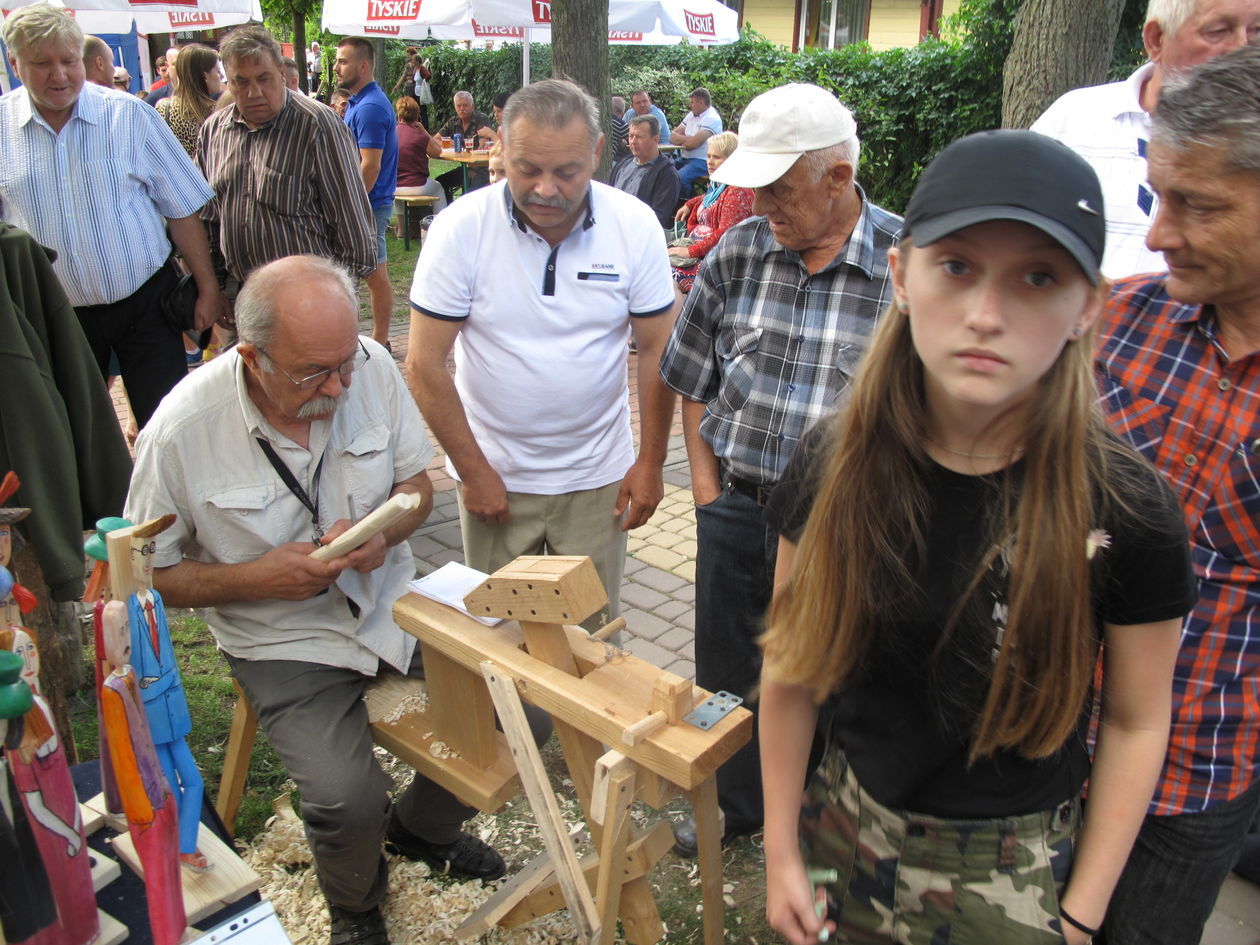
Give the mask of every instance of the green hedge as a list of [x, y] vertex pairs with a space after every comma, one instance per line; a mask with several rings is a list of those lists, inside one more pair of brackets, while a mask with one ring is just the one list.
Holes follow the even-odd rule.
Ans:
[[[863, 148], [858, 177], [873, 200], [892, 210], [902, 211], [922, 167], [946, 144], [963, 135], [1000, 125], [1003, 64], [1010, 47], [1013, 21], [1019, 0], [964, 0], [960, 12], [945, 22], [944, 38], [909, 47], [876, 52], [864, 44], [794, 54], [748, 30], [737, 43], [719, 47], [614, 47], [609, 50], [612, 93], [627, 96], [636, 89], [647, 88], [672, 122], [678, 122], [688, 107], [688, 92], [697, 85], [706, 85], [728, 126], [735, 126], [745, 105], [764, 90], [789, 82], [813, 82], [832, 90], [856, 115]], [[432, 63], [435, 103], [430, 109], [431, 123], [442, 123], [454, 112], [450, 101], [455, 90], [468, 89], [486, 114], [494, 95], [521, 85], [521, 47], [467, 53], [452, 44], [434, 44], [422, 50]], [[1140, 29], [1146, 0], [1126, 0], [1125, 15], [1115, 49], [1112, 76], [1125, 76], [1140, 58]], [[407, 42], [387, 42], [389, 88], [402, 72]], [[536, 78], [550, 75], [551, 47], [534, 43], [531, 49], [531, 73]]]

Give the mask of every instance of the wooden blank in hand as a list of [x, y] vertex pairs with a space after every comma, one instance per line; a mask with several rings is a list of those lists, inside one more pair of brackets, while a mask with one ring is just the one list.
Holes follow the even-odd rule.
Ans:
[[419, 507], [421, 499], [417, 493], [398, 493], [336, 538], [312, 552], [311, 557], [317, 560], [326, 562], [349, 553], [392, 525], [401, 518]]

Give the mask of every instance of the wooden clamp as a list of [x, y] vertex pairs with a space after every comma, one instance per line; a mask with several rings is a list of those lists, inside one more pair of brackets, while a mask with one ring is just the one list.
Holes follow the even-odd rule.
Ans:
[[551, 624], [577, 624], [607, 605], [608, 598], [590, 558], [583, 556], [523, 556], [492, 574], [483, 584], [464, 598], [465, 607], [474, 615]]

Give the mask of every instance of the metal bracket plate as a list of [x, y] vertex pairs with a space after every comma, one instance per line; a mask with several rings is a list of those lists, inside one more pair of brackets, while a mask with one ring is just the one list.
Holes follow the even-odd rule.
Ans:
[[719, 691], [684, 717], [684, 721], [703, 730], [708, 730], [735, 708], [743, 703], [743, 698], [734, 695], [726, 691]]

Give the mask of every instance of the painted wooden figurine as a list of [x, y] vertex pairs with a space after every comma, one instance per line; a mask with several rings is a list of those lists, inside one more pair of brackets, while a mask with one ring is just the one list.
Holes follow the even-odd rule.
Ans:
[[139, 682], [131, 663], [132, 638], [125, 603], [110, 600], [103, 608], [102, 624], [105, 647], [112, 668], [101, 689], [101, 705], [113, 769], [132, 840], [143, 866], [150, 924], [154, 945], [177, 945], [186, 927], [178, 851], [178, 822], [175, 800], [169, 789], [150, 735]]
[[[85, 554], [95, 562], [84, 592], [83, 601], [92, 607], [95, 658], [94, 662], [95, 692], [99, 694], [104, 680], [112, 668], [107, 658], [102, 626], [102, 615], [105, 604], [112, 598], [109, 576], [108, 552], [105, 535], [110, 531], [131, 526], [129, 521], [119, 517], [108, 517], [96, 521], [96, 530], [84, 543]], [[106, 809], [113, 814], [123, 814], [123, 808], [114, 777], [99, 697], [97, 701], [98, 725], [98, 751], [102, 788]]]
[[170, 524], [157, 519], [152, 528], [138, 528], [131, 538], [131, 568], [136, 590], [128, 596], [126, 604], [131, 634], [131, 664], [135, 669], [152, 739], [168, 783], [175, 795], [179, 814], [179, 845], [181, 862], [192, 870], [209, 869], [206, 857], [197, 850], [197, 837], [202, 807], [203, 781], [186, 741], [192, 724], [160, 594], [152, 586], [153, 556], [156, 544], [153, 536]]
[[9, 651], [0, 651], [0, 861], [5, 865], [0, 871], [0, 938], [10, 942], [31, 942], [57, 920], [57, 908], [47, 870], [44, 865], [30, 822], [9, 772], [9, 760], [16, 749], [7, 746], [22, 742], [22, 721], [34, 705], [31, 690], [20, 677], [22, 666], [21, 659]]
[[[33, 705], [22, 718], [27, 734], [38, 733], [30, 739], [10, 726], [10, 744], [6, 746], [11, 778], [23, 806], [49, 879], [56, 908], [56, 919], [27, 941], [31, 945], [87, 945], [95, 939], [99, 929], [91, 869], [90, 856], [80, 817], [80, 810], [66, 758], [54, 726], [51, 709], [33, 685]], [[27, 634], [19, 632], [27, 641], [18, 655], [24, 664], [19, 674], [24, 682], [38, 678], [38, 652]]]

